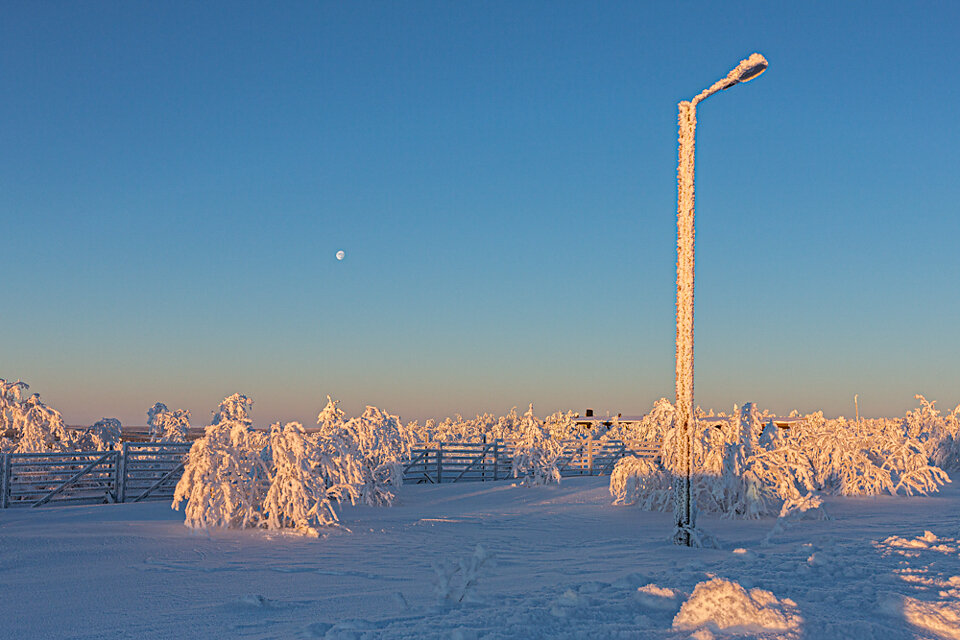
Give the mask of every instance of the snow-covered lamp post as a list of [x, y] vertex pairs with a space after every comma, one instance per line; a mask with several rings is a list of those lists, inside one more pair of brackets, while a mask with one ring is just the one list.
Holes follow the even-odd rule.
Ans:
[[740, 62], [729, 74], [689, 101], [679, 102], [678, 222], [677, 257], [676, 392], [675, 425], [680, 431], [679, 437], [681, 469], [677, 470], [678, 480], [676, 484], [675, 511], [676, 529], [673, 541], [679, 545], [690, 546], [695, 543], [695, 523], [691, 500], [692, 447], [694, 402], [693, 398], [694, 364], [693, 346], [694, 342], [694, 180], [696, 107], [698, 103], [716, 92], [753, 79], [765, 71], [768, 65], [766, 59], [757, 52]]

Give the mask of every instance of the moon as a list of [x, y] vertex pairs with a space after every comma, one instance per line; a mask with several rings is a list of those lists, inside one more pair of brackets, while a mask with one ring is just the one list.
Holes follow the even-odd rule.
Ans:
[[342, 261], [343, 260], [345, 256], [345, 252], [342, 250], [340, 250], [335, 254], [338, 261]]

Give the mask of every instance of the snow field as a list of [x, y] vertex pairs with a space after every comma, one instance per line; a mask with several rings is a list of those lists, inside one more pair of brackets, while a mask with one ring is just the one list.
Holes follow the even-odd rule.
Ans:
[[611, 505], [606, 478], [585, 478], [527, 490], [510, 482], [403, 486], [394, 508], [344, 507], [340, 522], [351, 531], [332, 529], [317, 539], [263, 530], [192, 530], [183, 526], [183, 515], [161, 503], [4, 510], [0, 515], [1, 638], [209, 638], [699, 638], [951, 638], [960, 635], [960, 544], [955, 516], [960, 506], [960, 491], [953, 483], [932, 497], [824, 497], [833, 520], [798, 520], [766, 541], [775, 520], [740, 521], [701, 516], [699, 524], [724, 544], [720, 550], [678, 548], [669, 542], [673, 515]]

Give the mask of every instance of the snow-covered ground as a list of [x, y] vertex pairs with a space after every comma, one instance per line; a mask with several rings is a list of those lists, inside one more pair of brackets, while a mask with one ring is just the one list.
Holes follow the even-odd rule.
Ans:
[[[162, 503], [0, 510], [0, 638], [666, 638], [761, 637], [798, 638], [960, 638], [960, 543], [957, 539], [960, 486], [948, 485], [931, 497], [825, 498], [832, 521], [798, 521], [764, 544], [774, 520], [733, 521], [702, 517], [698, 524], [721, 540], [723, 550], [680, 549], [669, 543], [672, 515], [612, 506], [606, 478], [570, 478], [558, 486], [523, 488], [509, 482], [404, 486], [393, 508], [353, 507], [342, 509], [342, 523], [352, 530], [315, 539], [253, 531], [219, 531], [209, 535], [183, 527], [183, 514]], [[456, 563], [462, 561], [471, 583], [465, 589]], [[436, 593], [442, 577], [449, 583], [440, 602]]]

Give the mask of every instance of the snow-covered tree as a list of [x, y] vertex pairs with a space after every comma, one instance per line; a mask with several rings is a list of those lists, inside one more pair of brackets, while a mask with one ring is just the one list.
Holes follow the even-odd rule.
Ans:
[[115, 418], [103, 418], [83, 431], [70, 433], [71, 448], [82, 451], [106, 451], [119, 449], [122, 435], [122, 426], [119, 420]]
[[327, 432], [341, 427], [346, 420], [345, 413], [339, 407], [339, 401], [335, 401], [328, 394], [327, 398], [328, 402], [324, 408], [318, 415], [317, 422], [320, 428], [321, 432]]
[[23, 381], [9, 382], [0, 377], [0, 453], [12, 450], [20, 439], [24, 415], [23, 401], [25, 393], [30, 386]]
[[147, 410], [147, 421], [151, 442], [186, 442], [190, 426], [190, 410], [170, 410], [164, 403], [158, 402]]
[[618, 423], [609, 430], [606, 434], [608, 438], [619, 439], [631, 445], [643, 446], [663, 442], [666, 432], [672, 428], [674, 416], [674, 408], [671, 402], [665, 398], [661, 398], [654, 403], [652, 410], [637, 423]]
[[348, 499], [353, 502], [358, 496], [355, 483], [360, 473], [358, 468], [345, 474], [343, 466], [352, 462], [332, 456], [320, 446], [318, 437], [307, 434], [300, 423], [292, 422], [282, 426], [278, 423], [272, 425], [269, 436], [271, 459], [270, 485], [263, 502], [263, 521], [269, 529], [290, 529], [306, 535], [318, 536], [318, 527], [337, 525], [339, 520], [333, 505]]
[[266, 450], [267, 435], [254, 430], [248, 412], [254, 402], [242, 394], [235, 394], [223, 400], [214, 415], [213, 424], [206, 428], [204, 437], [197, 440], [191, 448], [183, 474], [175, 489], [173, 508], [178, 510], [185, 499], [185, 525], [195, 528], [243, 528], [260, 526], [262, 521], [262, 506], [270, 474]]
[[[360, 498], [364, 503], [371, 505], [391, 505], [395, 497], [395, 492], [402, 485], [403, 477], [402, 460], [409, 459], [412, 440], [399, 418], [372, 406], [367, 406], [362, 415], [347, 421], [337, 428], [345, 438], [355, 443], [357, 459], [362, 469], [363, 483], [359, 488]], [[320, 432], [324, 434], [330, 433], [325, 429]]]
[[549, 434], [551, 439], [558, 441], [568, 440], [583, 436], [575, 421], [576, 414], [572, 411], [558, 411], [544, 419], [544, 427]]
[[347, 420], [335, 401], [328, 396], [328, 404], [318, 417], [317, 444], [323, 454], [332, 460], [338, 461], [338, 467], [329, 469], [330, 480], [335, 484], [351, 484], [355, 488], [360, 500], [369, 505], [391, 505], [395, 497], [395, 491], [402, 485], [403, 475], [402, 460], [408, 459], [415, 436], [403, 425], [398, 417], [368, 405], [360, 417]]
[[17, 409], [13, 414], [13, 431], [17, 442], [11, 452], [18, 453], [33, 453], [65, 451], [69, 448], [70, 438], [60, 412], [48, 406], [41, 401], [39, 394], [34, 393], [22, 401]]
[[523, 478], [522, 485], [533, 486], [560, 482], [561, 478], [558, 463], [563, 450], [562, 444], [551, 438], [545, 427], [534, 414], [532, 404], [530, 404], [528, 410], [516, 426], [513, 450], [513, 463], [512, 472], [514, 478]]
[[488, 433], [488, 440], [506, 440], [513, 439], [517, 434], [518, 426], [521, 422], [521, 418], [517, 412], [517, 408], [513, 407], [506, 415], [498, 418], [497, 422], [493, 425]]
[[642, 510], [657, 511], [664, 511], [672, 508], [673, 500], [672, 477], [660, 464], [651, 459], [626, 456], [619, 460], [612, 471], [609, 489], [616, 505], [638, 505]]

